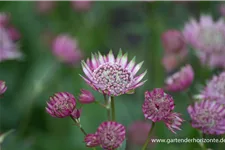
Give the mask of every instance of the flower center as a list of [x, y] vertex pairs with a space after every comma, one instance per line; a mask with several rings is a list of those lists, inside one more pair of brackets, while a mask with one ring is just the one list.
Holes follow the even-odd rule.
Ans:
[[102, 91], [106, 93], [110, 93], [113, 95], [117, 96], [126, 92], [128, 89], [133, 79], [133, 77], [130, 72], [126, 69], [122, 68], [121, 65], [117, 64], [114, 64], [106, 63], [97, 68], [93, 73], [93, 80], [96, 87]]
[[166, 98], [163, 97], [159, 98], [155, 97], [157, 98], [155, 100], [151, 99], [149, 99], [150, 102], [148, 103], [149, 107], [149, 111], [152, 111], [151, 114], [157, 114], [158, 121], [159, 120], [161, 120], [162, 119], [170, 113], [171, 111], [170, 101]]
[[73, 104], [69, 102], [66, 100], [62, 101], [61, 101], [55, 104], [54, 107], [57, 113], [58, 112], [62, 112], [70, 110], [73, 110]]
[[[220, 31], [220, 30], [209, 27], [204, 27], [206, 28], [202, 28], [202, 30], [200, 32], [200, 36], [199, 38], [205, 46], [214, 47], [221, 47], [225, 46], [225, 35], [222, 34], [224, 33]], [[217, 50], [216, 48], [215, 50]], [[219, 50], [220, 52], [220, 49]]]

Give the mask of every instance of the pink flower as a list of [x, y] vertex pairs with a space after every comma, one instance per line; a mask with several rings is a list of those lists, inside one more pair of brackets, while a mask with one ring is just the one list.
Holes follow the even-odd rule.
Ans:
[[98, 128], [96, 133], [97, 135], [98, 140], [101, 147], [106, 150], [112, 150], [118, 148], [122, 143], [125, 139], [125, 127], [123, 125], [116, 122], [110, 121], [106, 121], [108, 122], [103, 122]]
[[81, 12], [90, 10], [93, 2], [91, 1], [87, 1], [83, 0], [81, 1], [71, 1], [71, 4], [74, 9], [74, 10], [79, 11]]
[[67, 92], [57, 92], [59, 93], [55, 93], [54, 96], [50, 97], [49, 103], [48, 101], [47, 104], [46, 110], [52, 117], [63, 118], [71, 115], [76, 106], [76, 101], [73, 95]]
[[165, 93], [164, 93], [163, 89], [159, 88], [157, 88], [152, 91], [146, 91], [145, 94], [145, 99], [144, 103], [142, 107], [142, 110], [146, 119], [149, 119], [153, 121], [154, 122], [163, 120], [165, 117], [169, 115], [174, 108], [174, 102], [173, 98], [169, 95]]
[[16, 41], [20, 39], [21, 38], [21, 34], [20, 33], [15, 27], [11, 26], [7, 28], [7, 31], [10, 37], [13, 41]]
[[199, 22], [193, 19], [189, 20], [191, 21], [185, 25], [183, 33], [185, 38], [186, 42], [196, 49], [196, 53], [197, 55], [200, 59], [202, 63], [203, 64], [209, 66], [213, 68], [217, 68], [220, 67], [225, 68], [225, 23], [223, 19], [222, 18], [216, 22], [214, 22], [211, 16], [202, 15]]
[[165, 68], [167, 72], [170, 72], [174, 70], [181, 64], [185, 62], [188, 55], [188, 51], [185, 47], [185, 49], [178, 51], [180, 52], [174, 53], [165, 53], [162, 59], [162, 64], [164, 68]]
[[68, 35], [64, 34], [62, 34], [58, 36], [53, 40], [52, 46], [52, 50], [53, 54], [57, 56], [61, 61], [66, 63], [73, 64], [77, 63], [81, 58], [81, 52], [76, 41], [77, 40], [72, 39], [72, 37]]
[[137, 121], [133, 122], [130, 126], [129, 124], [128, 130], [128, 134], [127, 132], [128, 137], [128, 141], [131, 143], [133, 143], [139, 145], [144, 145], [145, 142], [148, 136], [148, 132], [149, 132], [152, 126], [151, 123], [150, 123], [143, 121]]
[[214, 100], [212, 101], [216, 100], [216, 102], [221, 104], [225, 104], [225, 71], [222, 72], [222, 73], [217, 76], [214, 76], [207, 84], [205, 88], [202, 92], [201, 95], [203, 99]]
[[183, 121], [184, 121], [181, 117], [180, 118], [181, 114], [173, 112], [174, 113], [171, 113], [167, 116], [163, 119], [165, 120], [163, 120], [166, 125], [169, 129], [170, 130], [174, 133], [176, 134], [175, 130], [181, 130], [180, 127]]
[[82, 77], [88, 84], [96, 90], [102, 93], [112, 96], [116, 96], [127, 93], [128, 92], [144, 84], [147, 81], [141, 81], [147, 72], [147, 71], [137, 76], [136, 75], [136, 74], [142, 66], [143, 62], [139, 63], [140, 64], [135, 65], [135, 56], [128, 64], [128, 58], [127, 54], [122, 55], [122, 51], [120, 51], [117, 57], [118, 58], [115, 58], [111, 50], [107, 56], [106, 56], [99, 54], [101, 53], [92, 55], [92, 59], [87, 59], [87, 61], [86, 62], [82, 61], [82, 66], [84, 74], [85, 72], [86, 77]]
[[54, 1], [37, 1], [36, 4], [37, 11], [40, 13], [46, 14], [53, 10], [55, 8], [56, 2]]
[[0, 80], [0, 96], [1, 94], [2, 96], [3, 92], [4, 94], [7, 89], [7, 85], [6, 87], [5, 81]]
[[91, 92], [87, 90], [81, 90], [81, 94], [79, 98], [80, 103], [84, 104], [88, 104], [94, 102], [95, 100], [95, 99]]
[[23, 56], [21, 52], [19, 51], [17, 46], [12, 40], [8, 34], [6, 29], [0, 26], [0, 62], [7, 60], [16, 59], [21, 59]]
[[162, 43], [164, 48], [167, 53], [176, 53], [182, 50], [186, 46], [183, 36], [181, 32], [177, 30], [172, 30], [174, 29], [170, 30], [169, 30], [163, 33], [161, 37]]
[[225, 133], [225, 106], [220, 104], [216, 103], [216, 101], [203, 100], [199, 102], [195, 102], [193, 106], [191, 104], [187, 109], [187, 110], [191, 118], [191, 124], [193, 128], [196, 128], [202, 131], [203, 133], [208, 134], [214, 134], [218, 135], [223, 134]]
[[175, 129], [180, 130], [179, 126], [181, 126], [181, 124], [183, 121], [184, 120], [180, 118], [180, 114], [172, 112], [174, 108], [174, 102], [173, 98], [169, 95], [165, 93], [164, 93], [163, 89], [157, 88], [150, 92], [148, 91], [145, 92], [145, 100], [143, 105], [142, 106], [142, 110], [146, 119], [152, 120], [154, 122], [160, 121], [164, 121], [164, 122], [169, 129], [170, 130], [174, 133], [176, 133], [175, 130]]
[[184, 66], [180, 71], [179, 71], [174, 74], [166, 79], [166, 89], [169, 91], [174, 92], [178, 92], [186, 90], [188, 88], [189, 88], [193, 81], [194, 77], [194, 72], [191, 66], [189, 65]]
[[6, 27], [9, 22], [9, 15], [8, 15], [5, 13], [0, 13], [0, 26], [5, 27]]
[[94, 147], [99, 146], [99, 143], [98, 138], [96, 133], [94, 134], [89, 134], [85, 136], [84, 142], [85, 142], [87, 147]]

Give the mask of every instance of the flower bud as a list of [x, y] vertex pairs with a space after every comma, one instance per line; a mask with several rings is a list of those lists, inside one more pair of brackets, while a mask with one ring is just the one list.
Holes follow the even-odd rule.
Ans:
[[7, 89], [7, 86], [5, 85], [5, 81], [0, 80], [0, 95], [4, 93]]
[[174, 92], [178, 92], [183, 91], [190, 87], [190, 86], [192, 83], [194, 79], [194, 72], [191, 66], [189, 65], [187, 65], [183, 67], [182, 66], [181, 70], [168, 77], [165, 82], [166, 82], [166, 89], [169, 91]]
[[9, 16], [8, 15], [4, 13], [0, 13], [0, 26], [5, 27], [9, 22]]
[[74, 119], [79, 119], [81, 114], [81, 109], [77, 109], [75, 108], [71, 114]]
[[176, 53], [183, 49], [185, 46], [185, 42], [181, 32], [180, 32], [177, 30], [169, 30], [165, 32], [164, 32], [161, 37], [162, 42], [165, 52], [170, 53]]
[[84, 142], [85, 142], [87, 147], [94, 147], [99, 146], [98, 137], [97, 139], [97, 134], [90, 134], [86, 135], [86, 136], [84, 140]]
[[55, 5], [56, 2], [52, 1], [37, 1], [36, 4], [36, 8], [39, 13], [46, 14], [48, 13], [54, 9]]
[[88, 1], [82, 0], [84, 1], [71, 1], [71, 4], [74, 10], [79, 11], [79, 12], [86, 11], [90, 10], [90, 9], [92, 5], [92, 1]]
[[80, 103], [85, 104], [93, 103], [95, 100], [95, 99], [91, 92], [87, 90], [83, 90], [82, 88], [81, 93], [81, 94], [79, 98]]
[[48, 101], [47, 104], [46, 110], [52, 117], [63, 118], [71, 115], [71, 114], [74, 110], [76, 106], [76, 101], [73, 95], [67, 92], [57, 92], [59, 93], [55, 93], [54, 96], [50, 97], [49, 103]]
[[144, 145], [145, 142], [148, 136], [148, 132], [149, 132], [152, 126], [151, 123], [150, 123], [143, 121], [137, 121], [133, 122], [130, 126], [129, 124], [128, 131], [128, 141], [131, 143], [138, 145]]
[[77, 40], [73, 40], [69, 35], [64, 34], [56, 37], [53, 41], [52, 46], [52, 50], [53, 54], [57, 57], [63, 62], [71, 64], [75, 64], [76, 63], [80, 60], [82, 56], [80, 50], [76, 41]]

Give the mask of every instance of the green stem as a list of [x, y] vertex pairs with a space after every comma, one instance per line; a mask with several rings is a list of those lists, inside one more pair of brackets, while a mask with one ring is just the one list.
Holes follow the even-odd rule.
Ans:
[[[207, 148], [204, 143], [199, 143], [199, 144], [202, 149], [203, 150], [207, 150]], [[205, 134], [203, 133], [201, 134], [203, 139], [205, 138]]]
[[[106, 107], [107, 106], [111, 104], [109, 102], [111, 101], [107, 100], [107, 97], [105, 93], [104, 95], [104, 99]], [[107, 119], [110, 120], [111, 120], [110, 117], [111, 119], [110, 112], [110, 108], [111, 107], [107, 108]]]
[[73, 118], [74, 117], [70, 115], [71, 119], [77, 124], [82, 133], [86, 136], [87, 134], [83, 128], [82, 128], [80, 124], [77, 120]]
[[115, 105], [114, 98], [115, 97], [111, 96], [111, 107], [112, 117], [112, 121], [115, 121], [116, 120], [115, 111]]
[[149, 131], [148, 136], [146, 140], [144, 146], [143, 144], [142, 150], [145, 150], [147, 147], [149, 143], [151, 138], [151, 134], [154, 128], [155, 124], [156, 123], [152, 122], [152, 126], [150, 130]]

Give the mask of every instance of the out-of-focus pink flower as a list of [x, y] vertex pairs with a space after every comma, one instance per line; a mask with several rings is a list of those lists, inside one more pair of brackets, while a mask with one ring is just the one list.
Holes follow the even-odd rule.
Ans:
[[9, 15], [5, 14], [7, 13], [1, 13], [0, 11], [0, 26], [4, 27], [8, 25], [9, 21]]
[[39, 13], [46, 14], [53, 10], [55, 8], [56, 2], [54, 1], [37, 1], [36, 4], [36, 8]]
[[221, 3], [219, 8], [221, 15], [225, 17], [225, 3]]
[[176, 53], [182, 50], [183, 50], [186, 45], [182, 34], [180, 31], [176, 30], [172, 30], [174, 29], [170, 30], [169, 30], [163, 33], [161, 37], [162, 42], [164, 49], [166, 53]]
[[208, 134], [213, 134], [220, 135], [225, 133], [225, 106], [221, 104], [216, 103], [216, 101], [203, 100], [199, 102], [195, 102], [194, 105], [190, 105], [187, 109], [188, 112], [191, 118], [191, 124], [193, 128], [196, 128], [202, 131], [203, 133]]
[[166, 90], [173, 92], [178, 92], [186, 90], [192, 83], [194, 78], [194, 72], [191, 66], [189, 65], [187, 65], [183, 67], [182, 66], [181, 70], [172, 75], [167, 78], [165, 82], [166, 84]]
[[213, 100], [214, 102], [214, 99], [217, 103], [224, 104], [225, 104], [225, 71], [223, 71], [220, 75], [216, 76], [213, 77], [207, 84], [204, 90], [202, 91], [201, 96], [204, 99]]
[[81, 96], [80, 94], [79, 99], [80, 103], [85, 104], [93, 103], [95, 100], [95, 99], [91, 92], [87, 90], [83, 90], [82, 88], [81, 92]]
[[96, 132], [95, 134], [87, 134], [85, 137], [84, 142], [85, 142], [87, 147], [95, 147], [100, 145], [98, 139]]
[[181, 114], [173, 112], [171, 113], [163, 119], [164, 123], [165, 123], [169, 130], [176, 134], [175, 130], [181, 130], [180, 127], [181, 126], [183, 121], [184, 121], [181, 117], [180, 118]]
[[82, 55], [77, 43], [76, 39], [75, 41], [71, 36], [64, 34], [62, 34], [58, 36], [53, 40], [52, 47], [52, 51], [55, 56], [59, 58], [62, 62], [70, 64], [75, 64], [81, 60]]
[[0, 80], [0, 96], [1, 94], [2, 96], [3, 92], [4, 94], [7, 89], [7, 85], [6, 87], [5, 81]]
[[105, 122], [101, 123], [97, 130], [96, 134], [97, 136], [98, 141], [101, 147], [106, 150], [112, 150], [117, 148], [122, 145], [122, 144], [125, 139], [125, 133], [126, 135], [125, 127], [123, 125], [116, 122], [110, 121]]
[[19, 51], [17, 46], [16, 43], [13, 42], [6, 29], [0, 26], [0, 62], [7, 60], [17, 59], [21, 59], [23, 56], [21, 52]]
[[159, 88], [157, 88], [152, 91], [146, 91], [145, 94], [145, 100], [143, 105], [142, 108], [145, 118], [148, 119], [152, 120], [154, 122], [163, 120], [163, 118], [169, 115], [174, 108], [174, 102], [173, 98], [169, 95], [165, 93], [164, 93], [163, 89]]
[[225, 68], [225, 23], [223, 18], [220, 19], [216, 22], [214, 22], [211, 16], [203, 15], [202, 15], [199, 22], [195, 21], [197, 20], [191, 19], [185, 26], [183, 32], [183, 34], [187, 43], [191, 45], [196, 51], [197, 56], [199, 57], [202, 63], [203, 64], [211, 67], [212, 68], [216, 68], [220, 67]]
[[168, 52], [165, 53], [162, 59], [162, 64], [165, 69], [167, 72], [171, 72], [177, 68], [183, 63], [187, 60], [188, 52], [188, 50], [186, 48], [185, 46], [185, 48], [179, 51], [179, 52], [174, 53], [170, 52], [172, 53], [166, 53]]
[[132, 90], [137, 89], [135, 88], [139, 87], [145, 83], [147, 81], [142, 81], [142, 80], [147, 72], [147, 71], [137, 76], [136, 75], [137, 73], [140, 69], [143, 63], [144, 62], [138, 63], [140, 64], [135, 65], [135, 56], [129, 63], [128, 60], [128, 54], [122, 54], [122, 51], [120, 51], [116, 59], [111, 50], [107, 56], [103, 55], [99, 53], [100, 54], [93, 54], [91, 60], [88, 58], [86, 62], [82, 61], [82, 66], [84, 74], [85, 72], [86, 77], [82, 77], [88, 84], [96, 90], [102, 93], [112, 96], [116, 96], [127, 93]]
[[129, 142], [137, 145], [143, 145], [145, 142], [148, 136], [148, 132], [150, 131], [152, 125], [151, 124], [151, 123], [144, 121], [136, 121], [134, 122], [130, 125], [129, 125], [127, 133], [128, 139]]
[[11, 26], [7, 27], [7, 30], [10, 37], [13, 41], [16, 41], [20, 39], [21, 38], [21, 34], [20, 33], [15, 27]]
[[[50, 97], [50, 99], [47, 103], [46, 111], [53, 117], [62, 118], [66, 117], [71, 115], [71, 114], [74, 110], [76, 106], [76, 101], [73, 95], [67, 92], [57, 92], [59, 93], [55, 93], [54, 96]], [[77, 115], [76, 112], [75, 115]]]
[[92, 6], [93, 1], [92, 3], [92, 1], [88, 1], [82, 0], [83, 1], [79, 0], [81, 1], [71, 1], [71, 4], [74, 10], [79, 11], [81, 12], [90, 10]]

